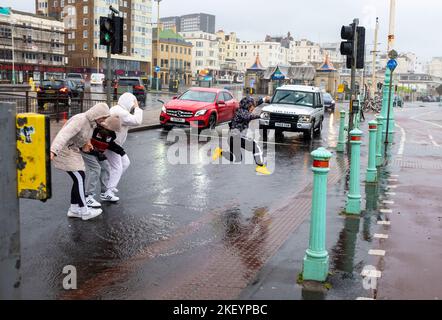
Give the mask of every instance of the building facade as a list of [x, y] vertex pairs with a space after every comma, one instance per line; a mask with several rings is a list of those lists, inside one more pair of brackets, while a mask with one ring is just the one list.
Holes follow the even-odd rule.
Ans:
[[192, 44], [192, 59], [191, 66], [192, 74], [196, 76], [203, 70], [207, 70], [213, 76], [217, 75], [218, 71], [220, 70], [219, 65], [219, 59], [218, 55], [219, 51], [218, 41], [215, 34], [208, 33], [200, 31], [194, 32], [181, 32], [179, 33], [184, 39]]
[[64, 21], [66, 32], [65, 42], [67, 47], [68, 63], [68, 71], [89, 74], [95, 72], [106, 73], [106, 47], [99, 45], [100, 28], [99, 24], [100, 16], [106, 16], [110, 13], [109, 5], [120, 11], [120, 16], [124, 18], [123, 53], [118, 55], [112, 55], [111, 68], [114, 76], [123, 75], [151, 75], [152, 47], [152, 0], [85, 0], [81, 1], [69, 0], [48, 0], [48, 15]]
[[218, 43], [218, 58], [221, 71], [229, 72], [230, 73], [238, 71], [238, 65], [236, 59], [236, 49], [238, 42], [237, 36], [235, 32], [226, 33], [222, 30], [218, 30], [216, 34], [217, 39]]
[[35, 2], [36, 14], [46, 16], [48, 16], [49, 12], [48, 7], [48, 0], [35, 0]]
[[429, 62], [428, 67], [428, 72], [430, 75], [442, 78], [442, 57], [435, 57]]
[[160, 18], [163, 29], [171, 29], [175, 28], [179, 32], [194, 32], [199, 31], [214, 34], [215, 32], [215, 16], [210, 14], [202, 13], [198, 13], [194, 14], [190, 14], [177, 17], [178, 16]]
[[65, 33], [63, 23], [51, 17], [44, 17], [29, 13], [14, 10], [10, 10], [9, 14], [0, 14], [0, 80], [7, 82], [12, 82], [14, 72], [15, 74], [16, 83], [28, 82], [30, 77], [36, 80], [40, 80], [54, 76], [59, 77], [65, 73], [65, 65], [66, 59], [64, 38], [65, 40]]
[[192, 43], [188, 42], [180, 35], [173, 30], [169, 29], [161, 30], [159, 40], [159, 47], [158, 48], [157, 28], [154, 28], [153, 35], [153, 62], [155, 66], [160, 66], [160, 70], [158, 74], [154, 73], [156, 78], [158, 75], [164, 85], [168, 85], [171, 80], [178, 80], [181, 85], [191, 85], [192, 75]]
[[303, 63], [307, 62], [314, 63], [321, 63], [323, 60], [323, 56], [321, 52], [321, 48], [320, 45], [309, 40], [305, 39], [300, 39], [302, 40], [298, 40], [290, 42], [290, 46], [288, 56], [288, 61], [291, 63]]
[[258, 55], [262, 65], [266, 68], [271, 66], [282, 65], [288, 65], [288, 49], [284, 47], [281, 43], [277, 42], [261, 41], [240, 41], [237, 45], [235, 54], [239, 70], [246, 71], [255, 61]]

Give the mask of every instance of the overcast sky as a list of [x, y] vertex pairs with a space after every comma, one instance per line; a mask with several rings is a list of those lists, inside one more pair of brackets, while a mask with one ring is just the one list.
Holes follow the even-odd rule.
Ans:
[[[236, 31], [241, 40], [263, 40], [266, 34], [277, 35], [286, 34], [289, 30], [295, 38], [307, 38], [316, 42], [340, 42], [340, 26], [350, 23], [355, 18], [360, 18], [360, 24], [367, 28], [366, 41], [369, 45], [368, 50], [373, 50], [370, 46], [374, 41], [374, 32], [375, 18], [379, 17], [380, 24], [379, 39], [381, 50], [386, 50], [388, 28], [389, 0], [162, 0], [160, 10], [160, 16], [179, 15], [200, 12], [208, 13], [216, 15], [216, 29], [222, 29], [227, 32]], [[442, 20], [442, 0], [397, 0], [396, 25], [396, 41], [395, 48], [401, 52], [410, 51], [416, 53], [421, 60], [427, 60], [434, 56], [442, 56], [442, 40], [440, 34], [440, 24]], [[0, 0], [0, 6], [10, 6], [19, 10], [34, 11], [35, 0]], [[154, 21], [156, 21], [156, 2], [154, 8]]]

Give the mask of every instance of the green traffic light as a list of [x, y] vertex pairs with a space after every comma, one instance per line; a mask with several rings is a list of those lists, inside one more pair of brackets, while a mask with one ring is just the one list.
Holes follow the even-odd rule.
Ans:
[[105, 37], [106, 42], [110, 42], [111, 38], [109, 33], [107, 33], [106, 32]]

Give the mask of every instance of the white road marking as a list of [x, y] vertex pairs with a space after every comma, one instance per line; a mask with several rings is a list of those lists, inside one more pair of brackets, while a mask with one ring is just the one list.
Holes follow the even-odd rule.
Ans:
[[397, 155], [403, 155], [404, 151], [404, 148], [406, 140], [406, 133], [404, 129], [399, 125], [396, 123], [395, 125], [400, 128], [401, 132], [401, 137], [400, 144]]
[[391, 224], [390, 221], [377, 221], [377, 224], [380, 225], [390, 225]]
[[394, 196], [397, 194], [394, 192], [385, 192], [386, 195]]
[[373, 237], [379, 239], [387, 239], [390, 237], [386, 234], [374, 234]]
[[396, 178], [400, 176], [396, 174], [392, 174], [389, 176], [393, 177], [397, 177]]
[[390, 200], [383, 200], [382, 203], [385, 204], [394, 204], [394, 201]]
[[385, 250], [380, 250], [373, 249], [369, 250], [368, 254], [371, 255], [381, 256], [385, 256]]
[[391, 209], [380, 209], [380, 211], [379, 209], [380, 213], [386, 213], [387, 214], [388, 213], [389, 214], [393, 212]]
[[362, 270], [361, 274], [363, 277], [367, 277], [380, 278], [381, 276], [381, 271], [377, 270], [367, 269], [363, 269], [365, 270]]
[[376, 299], [365, 297], [357, 297], [356, 300], [374, 300]]
[[386, 188], [389, 189], [393, 189], [397, 188], [397, 185], [387, 185]]
[[394, 178], [390, 178], [388, 179], [387, 180], [387, 181], [392, 182], [396, 182], [399, 180]]

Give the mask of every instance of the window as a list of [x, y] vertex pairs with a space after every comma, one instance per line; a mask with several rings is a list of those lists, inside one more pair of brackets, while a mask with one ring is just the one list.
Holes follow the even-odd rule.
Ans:
[[83, 6], [83, 14], [88, 14], [88, 6]]
[[85, 42], [83, 44], [83, 50], [88, 50], [88, 44], [89, 43]]
[[85, 30], [83, 32], [83, 37], [84, 39], [88, 38], [88, 32], [89, 31]]
[[88, 18], [84, 18], [83, 21], [83, 26], [88, 26]]

